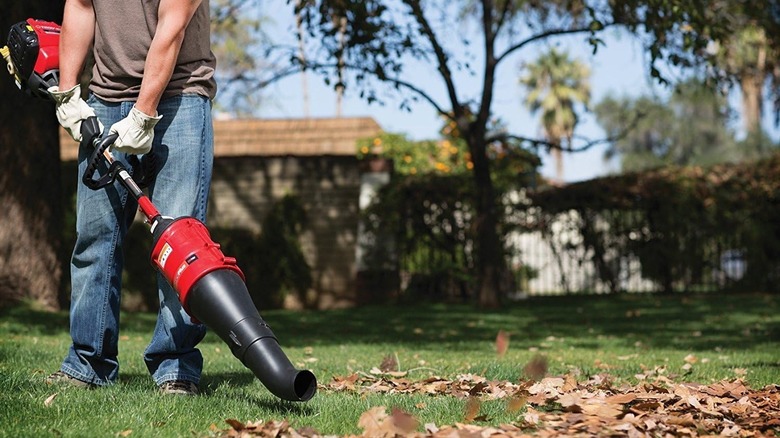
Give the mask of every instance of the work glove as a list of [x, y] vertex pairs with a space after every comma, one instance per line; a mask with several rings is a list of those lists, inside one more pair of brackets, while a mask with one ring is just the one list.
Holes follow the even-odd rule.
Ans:
[[162, 117], [161, 115], [154, 117], [148, 115], [139, 110], [134, 106], [128, 116], [122, 120], [114, 124], [109, 131], [111, 133], [116, 133], [118, 137], [111, 149], [120, 152], [138, 155], [147, 153], [151, 150], [154, 134], [154, 127]]
[[[82, 121], [90, 117], [95, 116], [95, 112], [81, 97], [80, 85], [77, 85], [65, 91], [60, 91], [58, 86], [53, 86], [47, 89], [55, 102], [56, 108], [56, 115], [60, 124], [71, 136], [75, 141], [80, 142], [82, 138], [81, 129]], [[98, 120], [101, 133], [103, 129], [102, 123]]]

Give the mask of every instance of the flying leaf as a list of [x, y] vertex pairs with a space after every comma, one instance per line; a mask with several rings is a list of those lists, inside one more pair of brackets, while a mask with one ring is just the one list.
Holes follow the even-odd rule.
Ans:
[[507, 405], [507, 412], [512, 413], [517, 412], [523, 408], [526, 404], [526, 398], [518, 395], [514, 395], [509, 401]]
[[373, 436], [377, 437], [394, 436], [392, 421], [388, 421], [388, 415], [384, 406], [377, 406], [366, 411], [359, 417], [358, 426], [364, 430], [364, 436]]
[[403, 411], [398, 408], [393, 408], [391, 412], [391, 419], [393, 424], [397, 430], [402, 435], [407, 435], [415, 431], [419, 424], [418, 420], [408, 413]]
[[545, 377], [547, 372], [548, 366], [547, 358], [542, 355], [535, 355], [528, 363], [524, 368], [524, 373], [525, 377], [529, 379], [534, 381], [538, 381]]
[[395, 355], [389, 355], [384, 357], [379, 367], [379, 369], [383, 372], [399, 371], [399, 366], [398, 361]]
[[503, 330], [499, 330], [495, 342], [497, 355], [499, 358], [503, 357], [506, 353], [509, 347], [509, 341], [510, 335]]
[[464, 415], [464, 421], [468, 423], [472, 422], [476, 419], [481, 407], [481, 403], [479, 399], [475, 397], [469, 397], [466, 404]]

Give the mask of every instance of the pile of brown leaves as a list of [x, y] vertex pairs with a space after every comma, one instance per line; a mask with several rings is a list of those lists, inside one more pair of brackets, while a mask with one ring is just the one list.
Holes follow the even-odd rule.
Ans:
[[[739, 379], [704, 385], [689, 383], [675, 383], [661, 375], [651, 381], [646, 380], [635, 386], [614, 384], [608, 375], [596, 375], [581, 383], [571, 375], [519, 382], [491, 381], [479, 376], [463, 374], [453, 379], [434, 377], [418, 381], [409, 380], [401, 373], [363, 373], [334, 378], [323, 390], [403, 394], [420, 393], [435, 396], [452, 396], [467, 399], [463, 422], [440, 426], [430, 423], [421, 426], [415, 416], [397, 409], [388, 410], [383, 406], [374, 407], [363, 413], [358, 423], [364, 437], [512, 437], [577, 435], [581, 436], [604, 435], [627, 436], [689, 436], [716, 435], [747, 437], [774, 436], [780, 431], [780, 385], [771, 385], [759, 390], [751, 390]], [[285, 421], [242, 423], [235, 420], [227, 420], [231, 428], [225, 431], [211, 430], [222, 436], [249, 437], [323, 437], [317, 431], [306, 429], [295, 430]], [[491, 399], [508, 399], [507, 410], [517, 413], [517, 420], [511, 424], [488, 426], [473, 424], [486, 419], [478, 415], [481, 401]]]

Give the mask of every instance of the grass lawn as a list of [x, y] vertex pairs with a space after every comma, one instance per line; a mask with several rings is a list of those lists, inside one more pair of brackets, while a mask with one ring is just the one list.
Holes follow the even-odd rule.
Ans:
[[[64, 389], [44, 385], [43, 378], [57, 369], [69, 345], [67, 313], [44, 313], [23, 306], [0, 311], [0, 436], [214, 436], [230, 428], [225, 420], [234, 419], [240, 422], [286, 420], [296, 429], [312, 428], [322, 434], [342, 435], [363, 433], [358, 424], [363, 413], [377, 406], [396, 407], [415, 417], [421, 424], [451, 425], [469, 419], [484, 426], [520, 423], [526, 409], [508, 409], [508, 398], [486, 399], [479, 404], [476, 419], [468, 398], [443, 395], [384, 393], [361, 390], [335, 391], [331, 382], [349, 375], [376, 376], [370, 371], [389, 361], [409, 381], [421, 381], [436, 376], [449, 380], [466, 373], [498, 381], [521, 382], [527, 364], [540, 357], [547, 359], [543, 370], [549, 376], [575, 376], [579, 381], [606, 374], [616, 384], [637, 385], [644, 375], [661, 375], [676, 382], [712, 383], [740, 378], [753, 390], [780, 382], [780, 296], [760, 294], [713, 295], [645, 295], [550, 297], [529, 299], [496, 311], [482, 311], [466, 306], [434, 305], [365, 308], [316, 312], [262, 311], [287, 354], [295, 365], [311, 369], [317, 375], [321, 390], [307, 404], [277, 401], [230, 353], [226, 345], [211, 332], [201, 345], [205, 360], [200, 397], [175, 397], [158, 395], [142, 361], [142, 353], [153, 331], [154, 314], [123, 314], [120, 347], [120, 381], [114, 386], [92, 391]], [[498, 356], [496, 339], [500, 330], [510, 334], [507, 353]]]

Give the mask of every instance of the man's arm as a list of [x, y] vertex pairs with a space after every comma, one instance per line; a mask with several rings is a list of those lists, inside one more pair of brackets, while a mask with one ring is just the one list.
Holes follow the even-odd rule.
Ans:
[[78, 84], [88, 52], [93, 41], [95, 30], [95, 18], [92, 0], [67, 0], [65, 4], [59, 48], [59, 90], [67, 90]]
[[158, 12], [158, 22], [150, 48], [145, 61], [144, 74], [138, 99], [135, 105], [138, 110], [150, 116], [155, 116], [160, 99], [171, 78], [183, 40], [186, 28], [202, 0], [160, 0]]
[[[95, 18], [92, 0], [67, 0], [65, 6], [59, 46], [59, 82], [57, 86], [53, 86], [48, 89], [49, 93], [55, 102], [55, 112], [59, 123], [71, 136], [76, 141], [82, 141], [81, 127], [83, 120], [95, 116], [94, 112], [81, 97], [80, 76], [85, 64], [86, 57], [94, 38], [95, 30]], [[98, 119], [99, 129], [102, 133], [103, 127]]]

